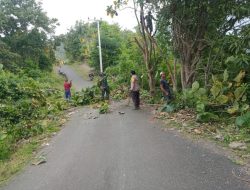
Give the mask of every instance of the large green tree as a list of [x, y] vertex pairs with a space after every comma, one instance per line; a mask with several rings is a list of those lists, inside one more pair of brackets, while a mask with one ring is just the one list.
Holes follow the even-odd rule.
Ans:
[[[30, 59], [41, 68], [46, 69], [51, 69], [51, 65], [54, 58], [51, 54], [52, 44], [48, 39], [48, 35], [53, 34], [53, 31], [57, 23], [57, 19], [50, 19], [42, 9], [40, 3], [38, 3], [34, 0], [0, 0], [0, 40], [4, 45], [6, 51], [7, 49], [10, 55], [18, 54], [20, 58], [17, 63], [15, 56], [8, 56], [2, 60], [5, 68], [11, 68], [22, 67], [25, 60]], [[45, 56], [51, 63], [47, 65], [50, 67], [40, 67], [40, 59]]]
[[[173, 48], [179, 56], [181, 61], [181, 65], [182, 87], [185, 88], [190, 87], [194, 81], [197, 73], [197, 66], [200, 62], [205, 49], [210, 48], [212, 44], [215, 44], [216, 40], [220, 39], [228, 35], [235, 27], [239, 23], [249, 18], [249, 11], [250, 5], [249, 1], [242, 0], [238, 1], [234, 0], [222, 0], [218, 1], [206, 0], [207, 1], [193, 0], [188, 1], [184, 0], [174, 0], [170, 1], [166, 0], [160, 0], [158, 1], [152, 1], [155, 6], [159, 8], [159, 27], [161, 34], [166, 36], [172, 42]], [[169, 35], [166, 35], [167, 31]]]
[[[68, 58], [72, 61], [86, 61], [97, 70], [100, 70], [99, 58], [98, 39], [97, 22], [87, 23], [82, 22], [84, 21], [77, 21], [76, 23], [65, 36], [64, 44], [65, 48]], [[120, 49], [121, 43], [123, 39], [123, 32], [117, 24], [109, 24], [104, 21], [100, 21], [100, 31], [101, 45], [103, 65], [104, 69], [110, 66], [117, 64], [118, 57], [120, 53]]]
[[66, 34], [64, 42], [64, 47], [66, 51], [67, 56], [72, 62], [72, 60], [77, 61], [83, 60], [84, 56], [83, 51], [84, 45], [84, 41], [88, 38], [86, 37], [88, 34], [88, 25], [86, 24], [82, 21], [77, 21], [73, 27], [71, 27], [71, 28], [67, 34]]
[[[216, 40], [221, 39], [229, 35], [229, 33], [234, 31], [235, 27], [249, 21], [250, 2], [245, 0], [222, 0], [218, 1], [208, 0], [204, 1], [198, 0], [131, 0], [130, 2], [134, 3], [133, 10], [141, 12], [137, 18], [139, 26], [143, 26], [145, 15], [139, 10], [150, 10], [155, 12], [158, 31], [156, 33], [158, 39], [165, 40], [166, 46], [171, 45], [164, 49], [173, 50], [174, 55], [180, 60], [181, 66], [181, 76], [182, 88], [189, 88], [196, 78], [197, 74], [197, 67], [201, 62], [205, 51], [216, 43]], [[115, 0], [112, 6], [108, 6], [107, 11], [113, 15], [117, 15], [119, 13], [116, 11], [123, 7], [128, 7], [128, 0]], [[144, 49], [143, 54], [147, 55], [147, 53]], [[144, 42], [148, 42], [151, 38], [146, 41], [144, 37]], [[164, 44], [161, 40], [161, 45]]]

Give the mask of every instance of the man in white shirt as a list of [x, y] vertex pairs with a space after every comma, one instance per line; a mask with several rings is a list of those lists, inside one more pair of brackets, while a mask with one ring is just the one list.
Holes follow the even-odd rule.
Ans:
[[131, 73], [131, 88], [130, 86], [131, 95], [134, 105], [134, 109], [136, 110], [140, 109], [140, 95], [139, 91], [140, 89], [139, 85], [138, 78], [135, 71], [132, 70]]

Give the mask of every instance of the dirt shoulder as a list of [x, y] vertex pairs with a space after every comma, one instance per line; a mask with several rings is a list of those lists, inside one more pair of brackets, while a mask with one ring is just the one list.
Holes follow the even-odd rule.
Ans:
[[163, 123], [162, 131], [172, 131], [176, 133], [192, 140], [193, 142], [198, 143], [207, 148], [211, 149], [213, 152], [224, 155], [237, 164], [243, 165], [250, 169], [250, 154], [249, 137], [245, 134], [240, 133], [234, 125], [227, 125], [224, 123], [200, 123], [196, 122], [196, 118], [195, 113], [191, 110], [181, 110], [175, 113], [160, 112], [156, 106], [152, 113], [152, 118], [159, 120]]

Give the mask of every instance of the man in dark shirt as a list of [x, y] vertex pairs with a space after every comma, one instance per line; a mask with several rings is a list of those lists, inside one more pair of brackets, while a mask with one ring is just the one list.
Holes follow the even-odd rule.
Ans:
[[108, 101], [109, 99], [109, 93], [110, 93], [108, 84], [106, 75], [105, 73], [101, 73], [100, 76], [101, 78], [98, 85], [100, 88], [102, 92], [102, 100], [106, 99], [105, 98], [105, 96]]
[[171, 101], [172, 97], [169, 85], [166, 79], [166, 76], [164, 72], [161, 72], [160, 74], [161, 78], [160, 83], [160, 88], [162, 92], [164, 99], [167, 103]]

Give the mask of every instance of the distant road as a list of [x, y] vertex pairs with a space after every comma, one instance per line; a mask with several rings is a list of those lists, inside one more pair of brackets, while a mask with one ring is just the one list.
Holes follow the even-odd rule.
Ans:
[[79, 91], [84, 88], [93, 86], [93, 82], [85, 80], [80, 76], [76, 74], [74, 70], [68, 65], [64, 65], [61, 67], [61, 71], [63, 71], [67, 76], [69, 80], [72, 80], [73, 88], [77, 90], [78, 91]]

